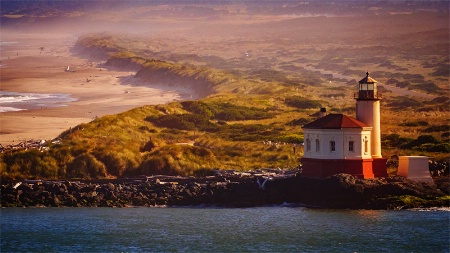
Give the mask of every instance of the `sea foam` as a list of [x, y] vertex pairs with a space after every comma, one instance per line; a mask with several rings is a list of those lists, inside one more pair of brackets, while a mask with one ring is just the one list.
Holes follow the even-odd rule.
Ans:
[[65, 104], [76, 100], [68, 94], [62, 94], [30, 93], [26, 93], [12, 92], [0, 91], [0, 112], [6, 112], [26, 110], [50, 107], [55, 107], [64, 106]]

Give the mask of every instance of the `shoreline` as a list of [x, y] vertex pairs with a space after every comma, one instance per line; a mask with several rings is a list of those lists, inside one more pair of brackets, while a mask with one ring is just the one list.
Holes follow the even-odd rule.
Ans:
[[149, 177], [145, 179], [95, 180], [70, 181], [66, 180], [50, 181], [29, 180], [18, 182], [2, 182], [1, 188], [1, 207], [132, 207], [193, 207], [197, 206], [208, 207], [243, 208], [280, 205], [285, 204], [324, 209], [334, 209], [399, 210], [417, 208], [442, 208], [449, 209], [447, 194], [433, 184], [416, 182], [403, 177], [395, 177], [381, 178], [369, 180], [359, 179], [347, 174], [339, 174], [323, 179], [306, 178], [296, 174], [283, 177], [274, 177], [262, 186], [259, 182], [265, 177], [257, 176], [234, 177], [212, 176], [201, 178]]
[[[134, 77], [135, 72], [125, 71], [105, 68], [102, 62], [96, 62], [73, 55], [70, 51], [75, 42], [72, 35], [61, 35], [54, 39], [49, 36], [33, 34], [27, 35], [10, 33], [6, 32], [2, 42], [13, 41], [17, 43], [2, 43], [0, 76], [1, 86], [0, 91], [5, 92], [31, 93], [42, 94], [64, 94], [75, 100], [58, 104], [63, 106], [35, 108], [28, 110], [0, 112], [0, 144], [5, 146], [29, 139], [49, 140], [55, 138], [63, 131], [82, 123], [89, 122], [94, 118], [123, 112], [140, 106], [167, 103], [179, 100], [194, 99], [198, 96], [191, 90], [184, 87], [168, 87], [161, 84], [153, 84]], [[41, 45], [47, 45], [43, 51], [37, 50]], [[69, 65], [71, 71], [66, 71]]]

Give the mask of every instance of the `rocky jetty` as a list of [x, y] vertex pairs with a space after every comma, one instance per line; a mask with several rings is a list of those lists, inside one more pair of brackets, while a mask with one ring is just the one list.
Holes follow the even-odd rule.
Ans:
[[366, 180], [357, 178], [346, 174], [340, 174], [324, 179], [316, 179], [294, 176], [279, 178], [251, 176], [247, 177], [227, 178], [220, 176], [201, 178], [162, 178], [139, 180], [77, 181], [41, 181], [37, 180], [2, 184], [1, 189], [1, 207], [117, 207], [140, 206], [198, 206], [247, 207], [293, 203], [314, 207], [325, 208], [366, 209], [395, 209], [419, 207], [449, 207], [448, 189], [440, 190], [433, 184], [415, 182], [402, 177], [379, 178]]

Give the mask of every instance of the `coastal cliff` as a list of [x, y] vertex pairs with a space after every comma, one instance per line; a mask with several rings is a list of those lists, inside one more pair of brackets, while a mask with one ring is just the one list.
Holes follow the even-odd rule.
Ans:
[[449, 207], [449, 200], [447, 195], [433, 184], [416, 182], [402, 177], [395, 177], [371, 179], [359, 179], [347, 174], [340, 174], [324, 179], [316, 179], [297, 176], [268, 180], [259, 177], [227, 178], [220, 176], [204, 178], [186, 178], [144, 181], [127, 181], [115, 180], [108, 182], [56, 182], [10, 183], [1, 186], [1, 207], [57, 207], [61, 206], [78, 207], [117, 207], [140, 206], [197, 206], [250, 207], [290, 203], [319, 208], [356, 209], [396, 209], [426, 207]]

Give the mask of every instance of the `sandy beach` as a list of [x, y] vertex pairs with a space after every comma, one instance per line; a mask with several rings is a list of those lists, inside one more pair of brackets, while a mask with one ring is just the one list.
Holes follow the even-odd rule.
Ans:
[[[12, 92], [46, 94], [65, 94], [75, 101], [62, 103], [55, 107], [45, 107], [18, 111], [4, 112], [0, 113], [0, 144], [7, 145], [30, 139], [39, 140], [49, 140], [55, 138], [63, 131], [78, 124], [91, 121], [93, 118], [111, 114], [115, 114], [143, 105], [167, 103], [171, 101], [196, 98], [192, 91], [181, 87], [165, 87], [160, 84], [151, 84], [134, 77], [135, 72], [108, 69], [103, 66], [103, 62], [94, 62], [71, 54], [70, 50], [77, 38], [72, 35], [62, 35], [23, 34], [3, 33], [1, 40], [1, 51], [0, 83], [2, 92]], [[70, 71], [66, 71], [68, 66]]]

